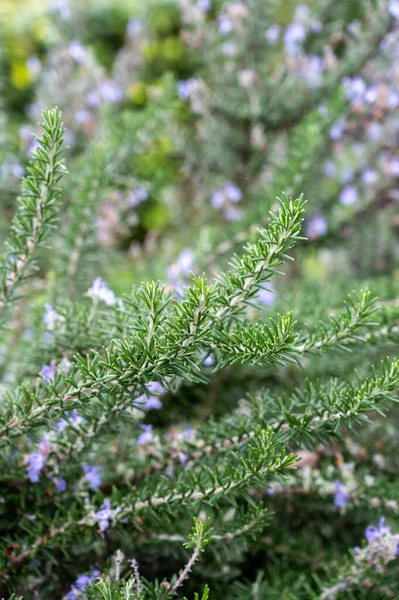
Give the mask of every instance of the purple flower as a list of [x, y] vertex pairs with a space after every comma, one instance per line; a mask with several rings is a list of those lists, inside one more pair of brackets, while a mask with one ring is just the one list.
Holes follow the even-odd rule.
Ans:
[[142, 27], [142, 21], [139, 19], [130, 19], [127, 24], [127, 34], [131, 37], [133, 37], [141, 33]]
[[83, 574], [78, 577], [74, 586], [72, 586], [70, 591], [68, 592], [67, 597], [68, 600], [78, 600], [83, 596], [79, 593], [85, 590], [87, 586], [94, 582], [96, 578], [100, 575], [100, 571], [97, 569], [92, 569], [92, 575]]
[[373, 122], [369, 124], [369, 125], [366, 132], [367, 137], [370, 141], [375, 142], [379, 141], [381, 139], [383, 131], [383, 127], [380, 123], [374, 122]]
[[351, 206], [355, 204], [358, 199], [358, 193], [355, 187], [351, 186], [346, 186], [341, 192], [339, 196], [339, 201], [342, 205], [347, 206]]
[[399, 176], [399, 158], [397, 157], [392, 157], [389, 164], [389, 171], [392, 176], [397, 177]]
[[118, 103], [122, 101], [123, 97], [123, 92], [119, 85], [111, 80], [107, 80], [102, 83], [100, 87], [100, 95], [104, 102], [111, 103]]
[[100, 533], [104, 533], [108, 529], [110, 522], [113, 516], [113, 513], [110, 506], [110, 502], [107, 498], [103, 503], [103, 504], [100, 510], [96, 514], [98, 521], [99, 521]]
[[314, 88], [319, 86], [322, 82], [322, 76], [324, 68], [324, 62], [322, 58], [316, 55], [312, 55], [308, 57], [304, 71], [304, 76], [310, 88]]
[[339, 508], [344, 508], [350, 499], [350, 495], [349, 494], [346, 490], [341, 480], [336, 480], [335, 485], [334, 505]]
[[192, 425], [186, 425], [184, 429], [184, 437], [187, 439], [193, 439], [195, 436], [195, 431]]
[[260, 288], [256, 299], [262, 304], [265, 306], [269, 306], [273, 305], [276, 299], [276, 294], [273, 288], [273, 287], [272, 282], [268, 283], [269, 288], [268, 289], [264, 288]]
[[342, 138], [344, 132], [346, 127], [346, 123], [345, 119], [341, 118], [334, 123], [330, 129], [330, 138], [334, 140], [337, 140]]
[[222, 189], [216, 189], [212, 192], [210, 200], [213, 207], [213, 208], [218, 209], [222, 208], [225, 198], [224, 193]]
[[182, 452], [179, 452], [178, 455], [181, 466], [184, 466], [189, 459], [189, 455], [186, 454]]
[[35, 77], [40, 73], [40, 72], [42, 64], [39, 58], [35, 56], [30, 56], [32, 57], [29, 57], [26, 64], [28, 69], [34, 78]]
[[129, 205], [132, 207], [136, 207], [143, 202], [148, 198], [149, 194], [147, 189], [143, 187], [140, 187], [135, 190], [129, 193], [128, 198]]
[[137, 443], [138, 446], [147, 444], [147, 443], [151, 442], [153, 438], [152, 433], [153, 426], [151, 425], [141, 424], [139, 428], [143, 430], [143, 433], [138, 436]]
[[56, 370], [55, 366], [51, 365], [43, 365], [41, 371], [40, 369], [40, 374], [47, 382], [51, 379], [55, 379], [56, 375]]
[[115, 304], [116, 300], [115, 292], [111, 291], [101, 277], [97, 277], [93, 282], [87, 293], [88, 296], [94, 299], [103, 300], [108, 306]]
[[298, 22], [294, 22], [287, 26], [284, 32], [283, 39], [286, 52], [290, 55], [294, 55], [298, 53], [301, 49], [306, 36], [306, 29], [303, 23]]
[[306, 22], [310, 19], [311, 15], [311, 11], [308, 5], [300, 3], [296, 7], [294, 13], [294, 19], [297, 21], [302, 21]]
[[40, 473], [43, 468], [45, 464], [46, 460], [45, 454], [41, 452], [35, 452], [37, 453], [32, 453], [26, 456], [24, 460], [24, 464], [28, 464], [27, 470], [29, 479], [33, 483], [39, 482]]
[[45, 313], [43, 319], [44, 322], [48, 331], [52, 331], [54, 328], [55, 323], [59, 315], [57, 313], [51, 305], [47, 303], [46, 302], [44, 306], [45, 310]]
[[326, 220], [324, 216], [320, 214], [314, 214], [309, 220], [307, 226], [307, 230], [306, 232], [309, 239], [313, 240], [323, 236], [327, 233], [328, 229], [328, 225]]
[[226, 15], [220, 15], [218, 19], [218, 27], [219, 31], [222, 35], [226, 35], [229, 34], [232, 30], [233, 25], [231, 19]]
[[369, 525], [365, 531], [365, 537], [369, 543], [379, 537], [391, 533], [391, 526], [384, 526], [385, 517], [384, 516], [379, 519], [378, 526]]
[[147, 410], [159, 410], [163, 408], [163, 405], [160, 399], [156, 396], [151, 396], [145, 400], [144, 407]]
[[162, 403], [158, 396], [164, 393], [164, 389], [161, 384], [155, 381], [153, 381], [146, 384], [146, 388], [150, 394], [149, 398], [145, 393], [136, 398], [135, 402], [139, 405], [146, 410], [159, 410], [163, 408]]
[[235, 43], [231, 41], [226, 41], [222, 46], [222, 53], [226, 56], [233, 57], [236, 53], [237, 48]]
[[239, 187], [235, 184], [231, 182], [229, 182], [225, 184], [224, 189], [225, 194], [228, 200], [234, 203], [237, 203], [241, 201], [242, 197], [242, 193]]
[[205, 359], [203, 362], [203, 364], [205, 367], [209, 367], [214, 366], [215, 362], [215, 360], [213, 354], [209, 354]]
[[367, 185], [374, 185], [378, 180], [378, 175], [376, 171], [370, 168], [367, 168], [362, 172], [361, 177], [362, 181]]
[[210, 0], [197, 0], [197, 6], [201, 11], [205, 13], [211, 10], [212, 6]]
[[89, 485], [92, 490], [96, 490], [100, 487], [101, 483], [100, 469], [97, 466], [83, 465], [83, 470], [86, 478], [89, 483]]
[[344, 89], [346, 98], [352, 101], [361, 101], [364, 97], [365, 93], [367, 89], [366, 85], [364, 81], [361, 77], [356, 77], [352, 79], [349, 77], [344, 77], [342, 81], [343, 81]]
[[[73, 409], [70, 417], [68, 422], [65, 418], [61, 418], [56, 424], [57, 433], [59, 434], [63, 432], [66, 427], [70, 424], [74, 425], [78, 425], [84, 421], [83, 417], [82, 417], [78, 414], [77, 409]], [[69, 417], [69, 411], [68, 411], [64, 414]]]
[[230, 206], [226, 208], [224, 212], [224, 216], [225, 220], [231, 222], [240, 220], [242, 213], [238, 208], [231, 206]]
[[329, 160], [324, 163], [324, 173], [327, 177], [331, 178], [335, 176], [337, 171], [337, 168], [334, 162]]
[[399, 19], [399, 0], [390, 0], [389, 7], [389, 12], [395, 19]]
[[62, 20], [67, 20], [71, 17], [70, 0], [52, 0], [51, 7], [53, 11], [58, 13]]
[[56, 490], [60, 493], [63, 492], [67, 489], [67, 485], [65, 480], [61, 477], [57, 479], [53, 479]]
[[177, 263], [180, 273], [188, 275], [192, 269], [194, 264], [194, 257], [193, 253], [190, 248], [185, 248], [180, 254], [177, 260]]
[[100, 106], [101, 102], [101, 97], [99, 91], [95, 90], [93, 90], [88, 93], [86, 97], [86, 102], [89, 107], [93, 108], [97, 108]]
[[274, 45], [278, 42], [280, 35], [281, 27], [277, 24], [275, 24], [270, 27], [267, 30], [265, 35], [267, 40], [269, 44]]
[[195, 78], [190, 78], [187, 80], [182, 80], [177, 83], [177, 89], [180, 99], [184, 101], [189, 99], [192, 94], [194, 93], [198, 86], [198, 80]]
[[79, 109], [81, 110], [76, 111], [75, 116], [76, 121], [81, 124], [89, 123], [91, 120], [91, 113], [88, 111], [84, 109]]
[[70, 54], [74, 61], [80, 64], [84, 62], [86, 57], [86, 51], [84, 47], [81, 42], [77, 40], [73, 40], [69, 45], [68, 49]]

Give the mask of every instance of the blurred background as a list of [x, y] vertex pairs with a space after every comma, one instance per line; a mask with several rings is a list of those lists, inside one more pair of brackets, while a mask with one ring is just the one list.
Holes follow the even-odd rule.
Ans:
[[[69, 147], [66, 160], [70, 174], [65, 180], [62, 234], [55, 242], [54, 256], [43, 263], [43, 273], [51, 271], [46, 290], [51, 294], [51, 272], [68, 272], [70, 294], [76, 297], [99, 271], [118, 294], [127, 290], [132, 282], [158, 277], [176, 287], [185, 282], [190, 270], [212, 269], [208, 253], [216, 251], [219, 266], [254, 233], [275, 205], [275, 195], [304, 193], [309, 201], [305, 230], [309, 240], [290, 276], [302, 278], [321, 293], [341, 295], [355, 279], [383, 278], [387, 294], [397, 280], [399, 173], [398, 135], [399, 119], [398, 2], [336, 1], [333, 6], [324, 0], [295, 1], [145, 0], [2, 0], [0, 185], [3, 216], [0, 233], [4, 237], [15, 206], [20, 180], [26, 170], [43, 108], [57, 105], [62, 109]], [[69, 264], [77, 231], [84, 240], [79, 266]]]

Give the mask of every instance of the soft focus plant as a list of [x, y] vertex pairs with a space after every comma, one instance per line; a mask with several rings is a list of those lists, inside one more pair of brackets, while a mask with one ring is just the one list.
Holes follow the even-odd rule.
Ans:
[[398, 452], [397, 429], [399, 316], [397, 182], [399, 4], [394, 0], [296, 3], [200, 0], [141, 3], [56, 0], [37, 12], [17, 11], [7, 25], [1, 54], [0, 175], [4, 247], [0, 262], [0, 537], [0, 596], [5, 598], [159, 600], [170, 598], [296, 599], [391, 598], [398, 597]]

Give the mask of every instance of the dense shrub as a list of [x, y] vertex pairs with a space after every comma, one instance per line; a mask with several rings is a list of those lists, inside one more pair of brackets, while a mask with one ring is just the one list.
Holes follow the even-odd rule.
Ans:
[[172, 598], [292, 599], [397, 598], [399, 591], [397, 391], [399, 386], [399, 363], [395, 357], [399, 338], [398, 265], [399, 1], [315, 0], [311, 2], [184, 0], [132, 5], [128, 2], [56, 0], [38, 12], [16, 11], [2, 24], [0, 134], [0, 182], [4, 249], [0, 263], [0, 474], [0, 594], [6, 598], [150, 600]]

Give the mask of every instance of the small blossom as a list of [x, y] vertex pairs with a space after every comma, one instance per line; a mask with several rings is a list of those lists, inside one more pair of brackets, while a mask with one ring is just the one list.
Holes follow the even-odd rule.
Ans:
[[55, 379], [56, 375], [56, 369], [54, 365], [50, 364], [51, 365], [43, 365], [40, 371], [40, 375], [47, 381], [50, 381], [51, 379]]
[[334, 123], [330, 129], [330, 138], [334, 140], [337, 140], [342, 138], [344, 132], [346, 127], [346, 123], [345, 119], [341, 118]]
[[142, 27], [142, 21], [139, 19], [129, 19], [126, 30], [127, 30], [127, 34], [131, 37], [134, 37], [141, 33]]
[[68, 49], [70, 54], [74, 61], [80, 64], [84, 62], [86, 58], [86, 51], [83, 45], [80, 41], [76, 40], [74, 40], [70, 42]]
[[57, 491], [58, 492], [60, 493], [66, 491], [67, 487], [66, 481], [61, 477], [60, 478], [54, 479], [54, 484]]
[[302, 49], [302, 45], [306, 37], [306, 29], [303, 23], [297, 22], [293, 22], [287, 26], [284, 32], [283, 39], [286, 52], [290, 55], [295, 55]]
[[311, 217], [307, 225], [307, 236], [310, 240], [314, 240], [327, 234], [328, 229], [328, 225], [326, 220], [324, 216], [320, 214], [316, 214]]
[[391, 533], [391, 526], [384, 526], [385, 517], [381, 517], [379, 521], [378, 526], [369, 525], [365, 531], [365, 537], [369, 543], [375, 540], [379, 537]]
[[177, 264], [181, 274], [188, 275], [191, 271], [194, 265], [194, 255], [191, 249], [185, 248], [180, 254], [177, 260]]
[[280, 36], [281, 28], [278, 24], [275, 24], [270, 27], [267, 30], [265, 35], [267, 40], [269, 44], [274, 45], [279, 41]]
[[205, 13], [211, 10], [212, 6], [211, 1], [209, 0], [197, 0], [197, 6], [201, 11]]
[[79, 109], [81, 110], [76, 111], [75, 116], [76, 121], [81, 124], [89, 123], [91, 120], [91, 113], [88, 111], [83, 109]]
[[129, 193], [128, 198], [129, 205], [132, 207], [136, 207], [143, 202], [148, 199], [149, 194], [147, 189], [143, 187], [140, 187], [135, 190]]
[[184, 101], [189, 99], [192, 94], [197, 90], [198, 86], [198, 80], [195, 78], [190, 78], [187, 80], [182, 80], [177, 83], [177, 89], [180, 99]]
[[232, 31], [233, 25], [231, 19], [226, 15], [220, 15], [218, 19], [218, 27], [219, 31], [222, 35], [226, 35], [230, 33]]
[[339, 200], [342, 205], [347, 206], [351, 206], [355, 204], [358, 199], [358, 193], [355, 187], [351, 186], [346, 186], [341, 192], [339, 196]]
[[236, 54], [237, 48], [237, 47], [235, 43], [231, 41], [226, 41], [222, 46], [222, 53], [226, 56], [232, 57]]
[[32, 57], [29, 57], [26, 64], [28, 69], [32, 75], [33, 77], [37, 77], [41, 70], [42, 64], [39, 58], [35, 56], [30, 56]]
[[361, 177], [362, 181], [367, 185], [374, 185], [378, 180], [378, 174], [375, 170], [368, 168], [362, 172]]
[[324, 173], [327, 177], [331, 178], [335, 176], [337, 172], [337, 168], [334, 162], [330, 161], [326, 161], [324, 164]]
[[88, 93], [86, 97], [86, 101], [87, 105], [91, 108], [97, 108], [100, 106], [101, 102], [101, 96], [99, 91], [97, 90], [93, 90]]
[[108, 288], [108, 287], [101, 277], [97, 277], [93, 282], [87, 293], [88, 296], [94, 299], [102, 300], [108, 305], [114, 305], [116, 301], [116, 297], [114, 292]]
[[96, 490], [100, 487], [101, 483], [100, 469], [96, 466], [84, 465], [83, 468], [84, 473], [85, 477], [89, 483], [89, 485], [92, 490]]
[[233, 221], [237, 221], [241, 219], [242, 213], [238, 208], [231, 206], [230, 206], [225, 209], [224, 213], [224, 217], [227, 221], [231, 222]]
[[208, 354], [203, 362], [203, 364], [205, 367], [209, 367], [214, 366], [215, 362], [215, 360], [213, 354]]
[[268, 289], [264, 288], [260, 288], [257, 298], [258, 301], [265, 306], [269, 306], [273, 305], [276, 299], [276, 295], [275, 291], [271, 282], [269, 283], [268, 284]]
[[147, 443], [151, 442], [153, 438], [152, 433], [153, 426], [151, 425], [142, 424], [141, 423], [140, 428], [144, 431], [138, 436], [137, 443], [138, 446], [147, 444]]
[[224, 191], [226, 196], [229, 201], [236, 203], [241, 201], [242, 197], [242, 193], [239, 187], [235, 184], [231, 182], [228, 182], [224, 187]]
[[102, 83], [100, 87], [100, 95], [104, 102], [113, 104], [121, 102], [123, 98], [123, 92], [120, 86], [116, 83], [111, 80], [107, 80]]
[[29, 479], [33, 483], [38, 482], [40, 477], [40, 473], [43, 468], [45, 464], [46, 460], [45, 454], [41, 452], [35, 452], [37, 453], [32, 453], [26, 456], [24, 460], [24, 464], [28, 464], [27, 470]]
[[354, 78], [346, 77], [343, 80], [344, 89], [346, 98], [352, 101], [359, 101], [363, 100], [366, 90], [366, 85], [364, 81], [361, 77], [358, 76]]
[[336, 507], [340, 508], [344, 508], [350, 499], [350, 495], [349, 494], [346, 490], [343, 484], [339, 479], [335, 483], [335, 488], [334, 503]]
[[399, 0], [390, 0], [389, 5], [389, 12], [393, 18], [394, 17], [395, 19], [399, 19]]
[[55, 323], [59, 317], [57, 313], [51, 305], [47, 303], [46, 302], [44, 306], [45, 309], [45, 313], [43, 319], [44, 322], [48, 331], [52, 331], [54, 329]]
[[379, 141], [381, 139], [383, 132], [383, 127], [380, 123], [374, 122], [373, 122], [368, 125], [366, 132], [367, 137], [370, 141], [375, 142]]
[[100, 510], [95, 514], [99, 522], [100, 532], [102, 535], [108, 528], [111, 520], [113, 516], [113, 513], [111, 509], [110, 502], [107, 498], [103, 503], [103, 504]]

